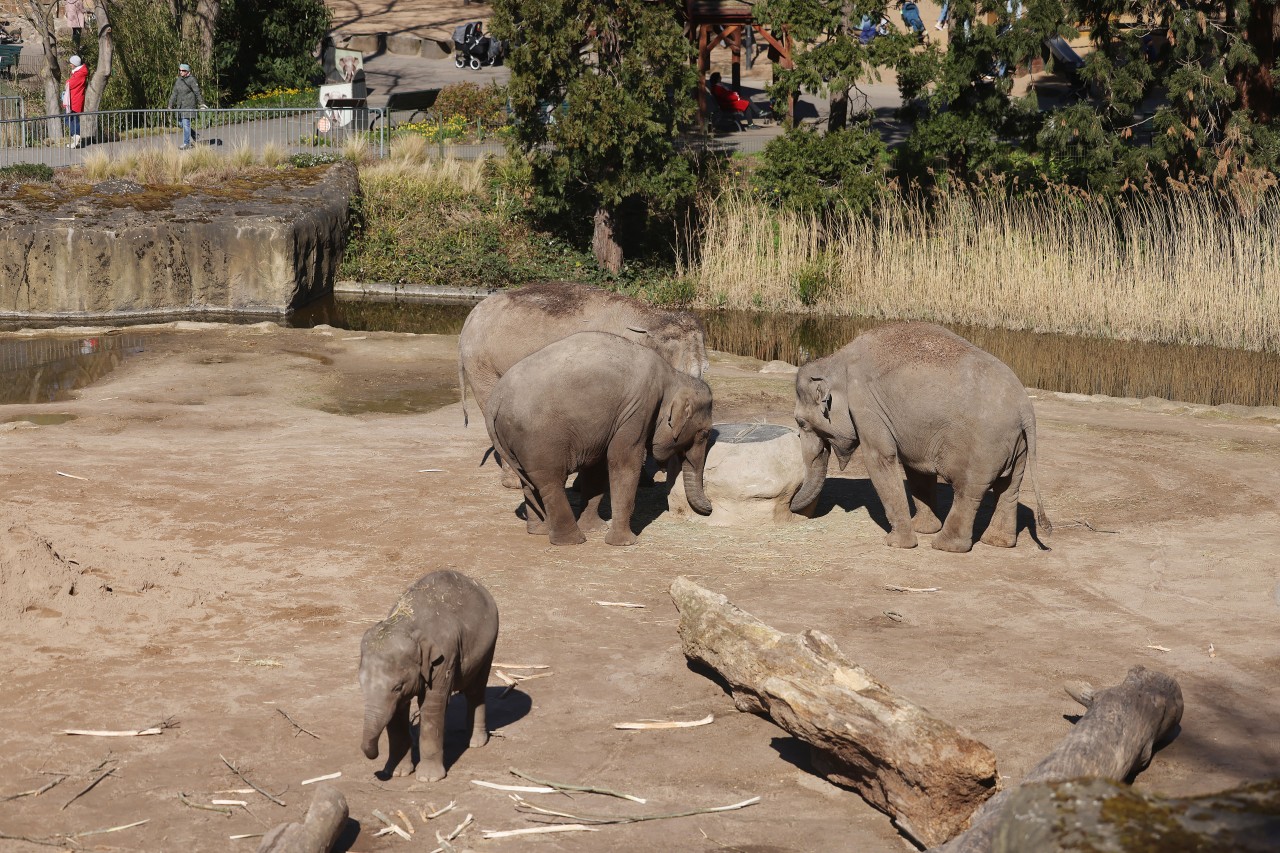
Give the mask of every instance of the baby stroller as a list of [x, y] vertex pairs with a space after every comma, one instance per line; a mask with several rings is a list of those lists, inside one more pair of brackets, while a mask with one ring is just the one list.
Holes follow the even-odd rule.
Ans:
[[474, 71], [485, 65], [495, 65], [499, 63], [502, 53], [502, 42], [484, 35], [482, 22], [475, 21], [456, 27], [453, 33], [454, 53], [455, 66], [459, 68], [469, 67]]

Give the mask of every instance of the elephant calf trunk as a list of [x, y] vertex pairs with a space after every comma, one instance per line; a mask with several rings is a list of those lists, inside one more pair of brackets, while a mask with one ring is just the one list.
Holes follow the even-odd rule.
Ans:
[[697, 467], [686, 458], [682, 466], [682, 478], [687, 500], [691, 508], [700, 515], [711, 515], [713, 508], [705, 493], [703, 479], [703, 472], [701, 465]]

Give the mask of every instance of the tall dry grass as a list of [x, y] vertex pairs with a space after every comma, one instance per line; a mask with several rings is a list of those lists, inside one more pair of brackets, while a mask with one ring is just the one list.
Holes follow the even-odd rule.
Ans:
[[997, 200], [957, 193], [939, 198], [931, 210], [908, 202], [887, 202], [874, 216], [822, 219], [771, 209], [741, 194], [727, 194], [708, 206], [696, 242], [698, 254], [682, 253], [678, 270], [694, 286], [697, 301], [704, 306], [927, 320], [979, 326], [1280, 352], [1280, 203], [1270, 202], [1247, 214], [1228, 212], [1211, 196], [1175, 196], [1131, 204], [1117, 212], [1105, 202], [1082, 199]]

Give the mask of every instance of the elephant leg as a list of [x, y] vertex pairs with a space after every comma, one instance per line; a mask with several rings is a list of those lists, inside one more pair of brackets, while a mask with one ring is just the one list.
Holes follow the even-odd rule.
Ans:
[[953, 483], [954, 495], [953, 504], [940, 534], [934, 538], [932, 545], [934, 549], [958, 553], [965, 553], [971, 551], [973, 544], [973, 532], [976, 515], [986, 490], [985, 483], [976, 485]]
[[869, 473], [874, 487], [884, 507], [891, 529], [885, 540], [889, 546], [904, 548], [912, 548], [917, 546], [917, 537], [911, 526], [911, 519], [906, 493], [895, 456], [882, 454], [864, 445], [864, 463]]
[[936, 513], [936, 496], [937, 474], [921, 472], [906, 468], [905, 472], [909, 490], [915, 500], [916, 512], [912, 519], [912, 527], [915, 532], [921, 534], [933, 534], [941, 530], [942, 524]]
[[547, 534], [546, 515], [541, 499], [536, 491], [527, 485], [522, 484], [525, 501], [525, 509], [527, 532], [532, 535], [543, 535]]
[[425, 692], [420, 708], [419, 752], [420, 760], [416, 780], [422, 782], [434, 782], [444, 779], [446, 775], [444, 764], [444, 740], [447, 703], [451, 689], [449, 681], [440, 677], [435, 686]]
[[495, 449], [494, 457], [499, 466], [501, 474], [501, 478], [500, 482], [503, 487], [510, 489], [520, 489], [524, 487], [518, 476], [512, 468], [509, 463], [504, 460], [501, 455]]
[[634, 544], [637, 538], [631, 529], [631, 518], [634, 508], [640, 475], [645, 453], [643, 445], [627, 447], [630, 441], [615, 441], [608, 453], [608, 471], [612, 513], [610, 528], [605, 540], [608, 545], [625, 546]]
[[608, 481], [607, 461], [603, 461], [583, 469], [579, 474], [577, 485], [584, 502], [583, 508], [578, 520], [579, 528], [583, 531], [593, 531], [605, 527], [607, 523], [600, 517], [599, 509]]
[[410, 700], [406, 698], [404, 702], [397, 707], [386, 728], [388, 739], [388, 770], [393, 777], [403, 777], [413, 773], [415, 766], [412, 755], [412, 744], [410, 714]]
[[485, 665], [479, 670], [474, 682], [465, 690], [468, 712], [468, 728], [471, 733], [469, 747], [476, 748], [485, 746], [489, 739], [486, 721], [486, 707], [485, 703], [486, 681], [482, 674], [489, 672], [489, 666]]
[[996, 498], [996, 506], [991, 520], [981, 539], [984, 544], [997, 547], [1015, 547], [1017, 539], [1017, 511], [1021, 486], [1027, 459], [1025, 443], [1020, 440], [1020, 445], [1010, 473], [1007, 477], [998, 477], [992, 485]]
[[575, 519], [565, 488], [566, 474], [562, 471], [552, 471], [526, 472], [541, 500], [549, 535], [550, 545], [571, 545], [584, 543], [586, 539]]

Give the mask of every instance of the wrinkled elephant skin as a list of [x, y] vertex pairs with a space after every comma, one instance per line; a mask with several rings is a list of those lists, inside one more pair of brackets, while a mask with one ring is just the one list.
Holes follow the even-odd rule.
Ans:
[[388, 616], [363, 634], [359, 678], [364, 698], [364, 726], [361, 750], [369, 760], [378, 758], [381, 732], [387, 732], [389, 753], [386, 771], [390, 776], [404, 776], [414, 772], [411, 741], [410, 700], [416, 696], [420, 713], [418, 781], [431, 782], [445, 778], [443, 754], [445, 711], [450, 694], [461, 691], [467, 699], [472, 748], [487, 744], [485, 693], [498, 631], [498, 606], [484, 586], [456, 571], [443, 570], [425, 575], [402, 594]]
[[[630, 525], [638, 484], [647, 449], [660, 461], [679, 460], [690, 507], [703, 515], [711, 512], [702, 483], [711, 423], [712, 395], [705, 382], [676, 371], [652, 350], [619, 336], [598, 332], [582, 332], [546, 346], [513, 366], [495, 385], [486, 410], [486, 422], [493, 447], [511, 463], [523, 486], [529, 533], [548, 533], [552, 545], [578, 544], [586, 540], [582, 531], [604, 526], [598, 508], [606, 489], [612, 502], [612, 522], [605, 538], [610, 545], [630, 545], [636, 541]], [[579, 471], [578, 486], [586, 503], [580, 522], [575, 521], [564, 487], [567, 475]]]
[[[992, 546], [1014, 547], [1017, 535], [1017, 505], [1024, 469], [1029, 469], [1036, 497], [1038, 531], [1048, 536], [1052, 526], [1044, 513], [1036, 475], [1036, 426], [1034, 409], [1023, 385], [1003, 362], [944, 328], [929, 323], [889, 323], [867, 331], [837, 353], [804, 365], [797, 373], [795, 418], [800, 429], [805, 479], [790, 505], [796, 512], [815, 502], [821, 490], [832, 451], [843, 469], [858, 446], [891, 527], [886, 543], [898, 547], [916, 547], [918, 534], [938, 534], [931, 543], [935, 549], [965, 553], [972, 549], [974, 521], [981, 499], [990, 488], [996, 494], [995, 512], [981, 541]], [[936, 514], [935, 493], [938, 476], [952, 484], [955, 497], [944, 526]], [[904, 471], [918, 510], [912, 518], [899, 467]]]

